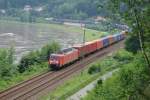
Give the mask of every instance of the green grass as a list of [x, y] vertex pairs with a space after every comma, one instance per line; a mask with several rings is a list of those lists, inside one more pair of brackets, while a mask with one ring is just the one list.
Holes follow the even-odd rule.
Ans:
[[10, 77], [4, 77], [0, 79], [0, 91], [4, 90], [21, 82], [31, 78], [36, 75], [38, 75], [47, 71], [48, 71], [48, 69], [47, 62], [44, 62], [46, 63], [42, 63], [41, 65], [32, 65], [34, 66], [30, 69], [29, 69], [23, 73], [17, 73], [17, 74]]
[[[107, 58], [103, 59], [105, 60], [98, 60], [95, 62], [89, 65], [87, 69], [82, 71], [81, 73], [75, 75], [70, 79], [66, 81], [61, 85], [59, 86], [53, 91], [48, 94], [48, 96], [41, 97], [41, 100], [54, 100], [58, 99], [65, 100], [65, 99], [73, 94], [79, 90], [87, 85], [91, 82], [95, 80], [102, 75], [108, 71], [112, 71], [110, 70], [114, 69], [118, 67], [118, 65], [117, 61], [112, 58], [113, 57], [109, 57]], [[101, 72], [99, 73], [93, 74], [89, 74], [88, 72], [88, 68], [89, 68], [94, 64], [101, 64]]]

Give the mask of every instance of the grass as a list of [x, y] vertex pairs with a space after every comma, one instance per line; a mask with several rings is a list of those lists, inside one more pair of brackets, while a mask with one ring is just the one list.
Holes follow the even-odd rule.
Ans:
[[38, 75], [47, 71], [48, 71], [48, 69], [47, 62], [44, 63], [40, 64], [42, 65], [33, 65], [32, 69], [29, 69], [23, 73], [19, 73], [19, 72], [14, 75], [10, 77], [5, 77], [0, 79], [0, 91], [4, 90], [11, 87], [12, 86], [13, 86], [21, 82], [29, 79], [36, 75]]
[[[112, 71], [110, 70], [114, 69], [118, 67], [118, 65], [117, 61], [112, 58], [113, 57], [107, 57], [109, 58], [105, 58], [104, 60], [99, 60], [89, 65], [87, 69], [82, 71], [81, 73], [75, 75], [70, 79], [66, 81], [61, 85], [56, 88], [56, 89], [48, 94], [48, 96], [41, 97], [41, 100], [54, 100], [58, 99], [65, 100], [65, 99], [73, 94], [79, 90], [87, 85], [91, 82], [95, 80], [102, 75], [108, 71]], [[89, 68], [94, 64], [101, 64], [101, 72], [99, 73], [93, 74], [89, 74], [88, 72], [88, 68]]]

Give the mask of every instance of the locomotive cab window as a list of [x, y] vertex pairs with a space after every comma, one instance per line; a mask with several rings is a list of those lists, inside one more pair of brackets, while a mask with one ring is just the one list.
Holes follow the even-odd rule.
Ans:
[[53, 59], [57, 60], [57, 56], [51, 55], [50, 58], [51, 60], [55, 60]]

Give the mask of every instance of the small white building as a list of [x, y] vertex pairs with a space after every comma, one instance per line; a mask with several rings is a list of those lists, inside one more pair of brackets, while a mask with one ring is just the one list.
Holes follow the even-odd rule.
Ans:
[[25, 5], [24, 7], [24, 11], [28, 11], [32, 10], [32, 7], [29, 5]]
[[102, 21], [106, 21], [106, 19], [105, 18], [101, 16], [97, 16], [95, 19], [96, 22]]
[[38, 7], [34, 8], [35, 11], [39, 12], [43, 11], [43, 7]]
[[0, 12], [4, 14], [6, 13], [6, 10], [2, 9], [0, 9]]

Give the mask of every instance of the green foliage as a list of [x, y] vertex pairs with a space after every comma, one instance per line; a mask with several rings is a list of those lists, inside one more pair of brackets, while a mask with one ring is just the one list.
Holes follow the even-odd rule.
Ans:
[[33, 51], [32, 52], [28, 52], [30, 53], [26, 55], [22, 57], [22, 58], [19, 65], [18, 64], [19, 72], [23, 72], [27, 69], [32, 65], [35, 63], [38, 63], [39, 62], [38, 58], [39, 60], [39, 53], [36, 51], [37, 52]]
[[108, 80], [105, 81], [101, 84], [97, 84], [93, 91], [91, 91], [89, 95], [84, 99], [86, 100], [126, 100], [130, 98], [130, 100], [147, 100], [147, 98], [144, 94], [143, 92], [145, 88], [149, 83], [147, 82], [150, 80], [150, 76], [149, 69], [144, 62], [144, 59], [140, 56], [142, 55], [136, 55], [134, 58], [134, 60], [131, 60], [131, 62], [127, 64], [123, 65], [123, 66], [118, 73], [116, 73], [113, 77]]
[[60, 45], [58, 43], [54, 42], [53, 43], [45, 45], [46, 46], [43, 46], [40, 52], [40, 57], [41, 61], [47, 61], [48, 60], [51, 53], [55, 53], [60, 50]]
[[137, 36], [130, 36], [125, 43], [126, 44], [125, 47], [127, 51], [132, 52], [135, 54], [136, 53], [140, 50], [140, 46], [139, 41]]
[[115, 59], [119, 62], [121, 62], [125, 64], [131, 62], [133, 59], [133, 54], [124, 50], [121, 50], [117, 52], [113, 57]]
[[[49, 17], [63, 18], [76, 19], [84, 19], [89, 17], [98, 15], [97, 12], [97, 2], [100, 1], [102, 5], [105, 1], [101, 0], [76, 0], [78, 1], [72, 0], [22, 0], [24, 1], [16, 0], [0, 0], [0, 9], [2, 9], [6, 10], [5, 16], [19, 17], [20, 17], [21, 21], [27, 21], [28, 23], [29, 19], [31, 23], [33, 19], [34, 21], [34, 17], [44, 17], [42, 18]], [[25, 13], [23, 9], [25, 5], [29, 5], [33, 8], [30, 12], [30, 14], [26, 13]], [[37, 11], [34, 9], [38, 7], [42, 7], [43, 10], [41, 11]], [[105, 12], [106, 9], [103, 9], [99, 12]], [[0, 15], [4, 16], [1, 12], [0, 11]], [[103, 13], [100, 14], [103, 15]], [[26, 17], [27, 15], [28, 17], [28, 18]]]
[[103, 81], [102, 79], [99, 79], [97, 82], [98, 85], [102, 85]]
[[40, 64], [31, 65], [33, 66], [28, 69], [23, 73], [15, 72], [15, 74], [14, 75], [0, 78], [0, 91], [4, 90], [11, 87], [12, 86], [13, 86], [21, 82], [29, 79], [36, 75], [38, 75], [42, 73], [47, 71], [48, 69], [48, 67], [47, 62], [44, 62]]
[[113, 69], [118, 67], [119, 65], [121, 68], [120, 64], [125, 64], [129, 63], [134, 59], [133, 54], [124, 50], [121, 50], [117, 52], [111, 57], [96, 64], [94, 64], [89, 68], [88, 72], [89, 74], [93, 74], [96, 73], [101, 72], [101, 67], [105, 66], [106, 71], [107, 70], [110, 70], [110, 68], [114, 68]]
[[14, 53], [13, 48], [9, 48], [11, 49], [6, 50], [8, 49], [0, 49], [0, 77], [6, 77], [11, 76], [18, 71], [17, 70], [17, 69], [15, 65], [13, 65], [13, 51]]
[[[118, 18], [117, 15], [119, 15], [119, 18], [122, 19], [123, 19], [124, 23], [125, 23], [132, 29], [130, 33], [129, 31], [129, 38], [127, 40], [126, 44], [126, 48], [129, 52], [130, 51], [134, 53], [137, 53], [138, 50], [141, 50], [145, 52], [145, 48], [149, 47], [147, 43], [149, 43], [150, 42], [149, 38], [150, 34], [150, 23], [149, 25], [150, 17], [149, 19], [150, 4], [148, 0], [110, 0], [109, 6], [111, 6], [110, 8], [113, 13], [115, 13], [112, 15], [116, 18]], [[139, 47], [141, 46], [138, 44], [140, 44], [144, 47]]]
[[22, 58], [19, 65], [18, 64], [19, 72], [23, 72], [33, 65], [37, 63], [39, 64], [43, 62], [48, 61], [50, 54], [56, 52], [60, 49], [60, 47], [56, 42], [52, 42], [54, 43], [48, 44], [43, 47], [42, 48], [41, 50], [33, 51], [30, 52], [24, 56]]
[[8, 49], [8, 58], [7, 58], [9, 63], [12, 64], [13, 64], [14, 58], [14, 53], [15, 51], [13, 45], [12, 47]]
[[94, 64], [89, 68], [88, 72], [89, 74], [93, 74], [97, 73], [101, 71], [101, 67], [100, 69], [99, 65], [97, 65]]

